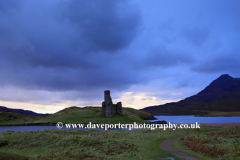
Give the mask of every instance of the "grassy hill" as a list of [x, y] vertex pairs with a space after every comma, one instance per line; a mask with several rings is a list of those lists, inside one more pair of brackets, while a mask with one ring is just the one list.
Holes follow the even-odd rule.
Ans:
[[134, 122], [139, 123], [145, 123], [147, 120], [155, 118], [149, 113], [131, 108], [127, 108], [123, 107], [122, 111], [123, 115], [116, 115], [110, 118], [105, 118], [102, 114], [102, 108], [100, 107], [94, 107], [90, 106], [81, 108], [82, 107], [78, 107], [74, 106], [72, 107], [66, 108], [53, 114], [45, 116], [34, 116], [22, 115], [17, 113], [5, 112], [0, 112], [0, 125], [41, 125], [54, 124], [59, 122], [66, 123], [87, 123], [92, 122], [90, 123], [111, 124], [119, 123], [126, 124], [130, 124]]

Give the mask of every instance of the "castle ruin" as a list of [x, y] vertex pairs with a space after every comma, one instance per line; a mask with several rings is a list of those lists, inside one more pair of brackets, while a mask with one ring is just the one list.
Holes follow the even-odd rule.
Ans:
[[110, 90], [106, 90], [105, 92], [104, 90], [104, 102], [102, 102], [102, 114], [108, 118], [112, 117], [114, 115], [121, 115], [122, 113], [122, 106], [121, 102], [116, 103], [118, 104], [113, 104], [112, 101], [110, 94]]

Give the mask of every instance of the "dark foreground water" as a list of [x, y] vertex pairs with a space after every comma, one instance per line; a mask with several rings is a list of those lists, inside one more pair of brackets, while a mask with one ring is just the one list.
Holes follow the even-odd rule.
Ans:
[[168, 122], [175, 123], [197, 123], [195, 122], [202, 123], [236, 123], [236, 122], [240, 123], [240, 117], [194, 117], [193, 115], [187, 116], [160, 116], [156, 115], [153, 117], [155, 117], [159, 120], [164, 120]]
[[0, 128], [0, 132], [7, 131], [5, 130], [18, 131], [35, 131], [39, 130], [52, 129], [57, 129], [57, 127], [55, 126], [1, 126]]
[[[185, 116], [159, 116], [155, 115], [155, 117], [158, 119], [152, 121], [159, 121], [164, 120], [168, 122], [175, 123], [197, 123], [195, 122], [202, 123], [240, 123], [240, 117], [203, 117]], [[49, 129], [57, 129], [57, 127], [55, 126], [1, 126], [0, 128], [0, 132], [7, 131], [5, 130], [20, 131], [33, 131]], [[64, 127], [60, 130], [64, 130], [68, 129], [69, 131], [69, 128]], [[127, 130], [130, 128], [125, 128], [123, 129]]]
[[[57, 129], [57, 130], [59, 129], [55, 126], [0, 126], [0, 132], [3, 132], [7, 130], [16, 131], [24, 132], [25, 130], [26, 132], [33, 131], [41, 130], [52, 129]], [[59, 130], [70, 130], [74, 128], [66, 128], [65, 126]], [[125, 128], [120, 129], [122, 130], [129, 130], [129, 127]], [[97, 128], [100, 130], [106, 130], [103, 128], [104, 129], [100, 128]], [[121, 130], [119, 129], [115, 128], [117, 129], [110, 129], [113, 130]], [[85, 129], [81, 128], [83, 130], [87, 130], [85, 128], [83, 128]], [[131, 128], [132, 131], [135, 128]], [[79, 128], [77, 128], [77, 129], [81, 129]]]

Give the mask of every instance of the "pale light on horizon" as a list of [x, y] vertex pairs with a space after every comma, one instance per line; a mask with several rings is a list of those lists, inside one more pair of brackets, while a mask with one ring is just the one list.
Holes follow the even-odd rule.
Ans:
[[[90, 106], [101, 106], [101, 101], [94, 102], [84, 106], [85, 105], [76, 105], [81, 103], [77, 101], [67, 101], [62, 103], [50, 104], [47, 105], [43, 104], [39, 104], [27, 102], [20, 102], [2, 101], [4, 100], [0, 101], [2, 107], [3, 106], [9, 108], [20, 109], [29, 110], [38, 113], [55, 113], [65, 108], [67, 108], [73, 106], [81, 107]], [[173, 100], [162, 100], [156, 97], [147, 96], [146, 94], [142, 93], [135, 93], [134, 95], [130, 95], [134, 93], [132, 92], [125, 92], [119, 99], [115, 99], [112, 96], [112, 100], [114, 104], [120, 101], [122, 102], [123, 107], [128, 107], [136, 109], [141, 109], [145, 107], [157, 105], [159, 105], [171, 102], [178, 101], [178, 100], [171, 99]]]

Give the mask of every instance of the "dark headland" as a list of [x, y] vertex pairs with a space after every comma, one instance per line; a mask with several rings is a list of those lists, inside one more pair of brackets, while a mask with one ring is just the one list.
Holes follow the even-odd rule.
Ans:
[[207, 116], [240, 116], [240, 78], [234, 78], [226, 74], [224, 74], [212, 82], [204, 89], [197, 94], [186, 98], [178, 102], [167, 103], [163, 105], [152, 106], [141, 109], [143, 111], [145, 111], [154, 115], [184, 115]]
[[42, 116], [51, 115], [47, 113], [48, 114], [42, 114], [34, 112], [29, 110], [19, 109], [8, 108], [3, 106], [0, 106], [0, 112], [11, 112], [20, 114], [24, 115], [35, 116]]

